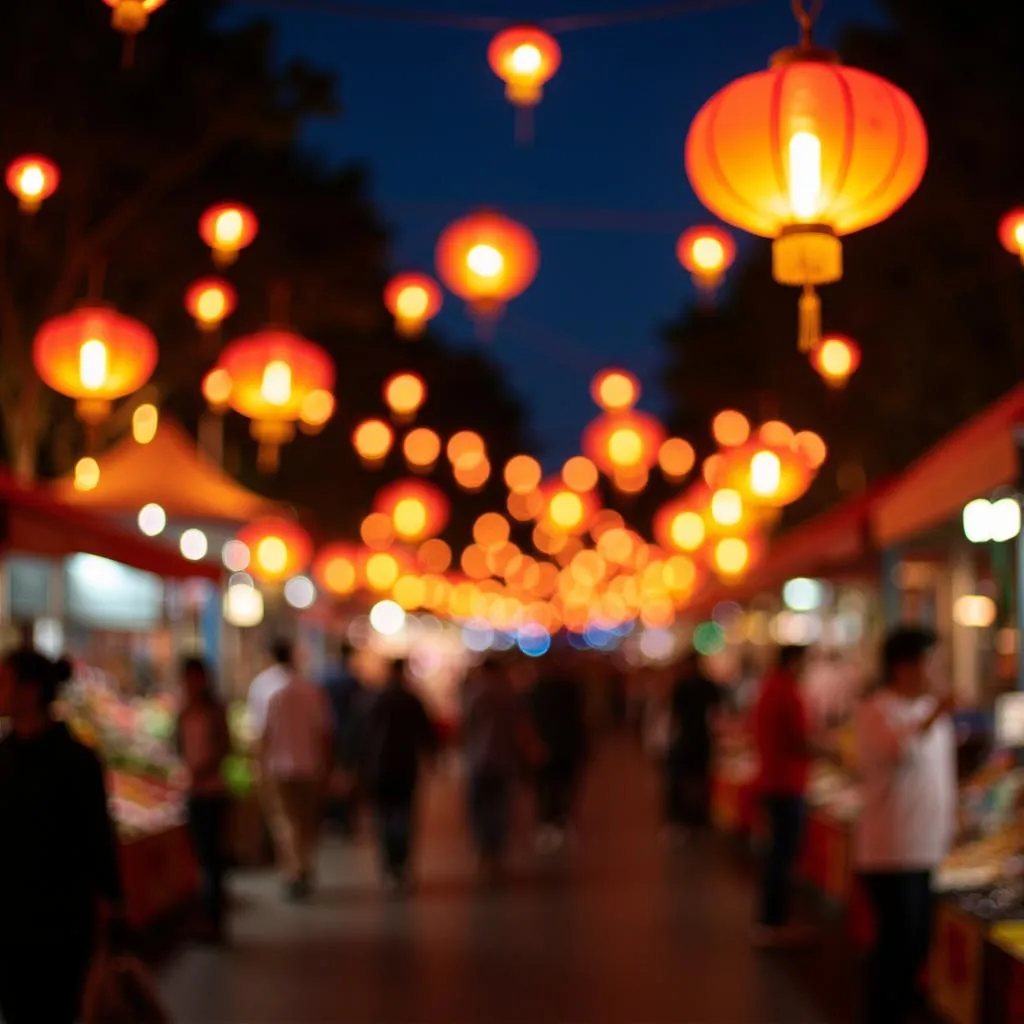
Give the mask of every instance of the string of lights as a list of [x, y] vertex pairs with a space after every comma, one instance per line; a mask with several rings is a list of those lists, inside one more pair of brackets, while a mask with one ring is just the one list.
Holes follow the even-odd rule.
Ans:
[[[340, 0], [237, 0], [249, 6], [292, 13], [299, 11], [328, 14], [357, 19], [409, 23], [433, 27], [478, 32], [495, 32], [518, 23], [519, 19], [507, 16], [465, 14], [391, 7], [374, 4], [340, 2]], [[576, 31], [622, 26], [626, 24], [675, 19], [680, 17], [761, 3], [766, 0], [677, 0], [673, 2], [642, 5], [616, 10], [564, 15], [539, 19], [536, 23], [549, 32], [560, 34]]]

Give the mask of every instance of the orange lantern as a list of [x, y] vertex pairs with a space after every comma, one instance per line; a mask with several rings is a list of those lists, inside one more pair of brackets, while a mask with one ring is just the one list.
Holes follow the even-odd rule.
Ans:
[[541, 100], [543, 85], [556, 73], [561, 61], [561, 50], [553, 36], [534, 26], [516, 26], [501, 31], [492, 40], [488, 49], [488, 60], [493, 71], [506, 85], [506, 95], [510, 102], [521, 107], [532, 107]]
[[402, 372], [393, 375], [384, 383], [383, 396], [385, 401], [395, 418], [403, 423], [413, 419], [426, 400], [427, 390], [425, 381], [417, 374], [410, 372]]
[[373, 505], [375, 511], [390, 518], [395, 537], [406, 542], [418, 542], [434, 536], [443, 531], [447, 524], [450, 511], [448, 499], [440, 489], [429, 483], [421, 480], [405, 479], [389, 485], [378, 492]]
[[135, 36], [146, 28], [150, 13], [163, 5], [167, 0], [103, 0], [112, 10], [112, 25], [115, 30], [127, 36]]
[[523, 292], [533, 280], [538, 269], [539, 257], [536, 242], [531, 232], [522, 225], [496, 212], [479, 211], [454, 222], [443, 231], [437, 242], [435, 257], [438, 273], [445, 285], [455, 294], [467, 301], [474, 316], [483, 322], [493, 321], [500, 315], [506, 303]]
[[220, 267], [226, 267], [234, 263], [240, 251], [252, 243], [258, 233], [258, 221], [251, 208], [239, 203], [229, 202], [215, 205], [206, 210], [199, 221], [199, 234], [203, 241], [211, 248], [215, 264]]
[[543, 484], [541, 488], [542, 504], [540, 514], [540, 525], [551, 534], [574, 536], [585, 533], [598, 510], [598, 501], [592, 492], [580, 493], [563, 484], [560, 479], [552, 479]]
[[860, 347], [850, 338], [840, 335], [827, 335], [813, 350], [810, 357], [812, 366], [831, 388], [842, 389], [859, 366], [861, 359]]
[[1019, 257], [1024, 264], [1024, 208], [1014, 208], [1001, 219], [998, 231], [1000, 242], [1007, 251]]
[[[251, 434], [260, 444], [260, 468], [271, 472], [278, 464], [280, 447], [294, 436], [296, 422], [311, 418], [310, 398], [316, 406], [314, 420], [323, 415], [323, 398], [325, 393], [329, 398], [334, 385], [335, 373], [333, 361], [325, 351], [313, 342], [284, 328], [268, 327], [258, 333], [238, 339], [224, 349], [218, 365], [229, 374], [232, 384], [229, 402], [233, 409], [251, 420]], [[334, 408], [331, 397], [328, 415]]]
[[593, 462], [584, 456], [574, 456], [566, 461], [562, 468], [561, 475], [563, 481], [570, 489], [580, 492], [592, 491], [597, 487], [599, 480], [599, 471]]
[[530, 456], [524, 454], [514, 456], [507, 462], [504, 471], [504, 481], [513, 495], [525, 496], [534, 492], [540, 484], [542, 473], [541, 467], [538, 461]]
[[647, 471], [657, 462], [659, 449], [664, 439], [664, 429], [656, 417], [636, 410], [631, 410], [619, 413], [606, 413], [590, 423], [583, 433], [583, 451], [603, 472], [612, 477], [636, 478], [640, 470]]
[[232, 381], [229, 373], [221, 368], [214, 368], [205, 375], [201, 385], [202, 393], [210, 408], [214, 413], [221, 414], [227, 411], [230, 406], [230, 400], [232, 389]]
[[45, 157], [35, 154], [19, 156], [9, 164], [6, 171], [6, 182], [9, 189], [19, 202], [20, 209], [27, 213], [35, 213], [43, 201], [50, 197], [57, 189], [60, 179], [60, 174], [56, 164]]
[[594, 402], [606, 412], [620, 412], [632, 408], [640, 398], [641, 387], [637, 377], [625, 370], [616, 368], [603, 370], [594, 377], [591, 383], [591, 396]]
[[676, 252], [679, 263], [689, 271], [697, 288], [706, 295], [712, 294], [720, 285], [725, 273], [735, 260], [736, 248], [731, 235], [722, 228], [713, 225], [692, 227], [683, 232], [677, 242]]
[[384, 291], [384, 304], [395, 320], [397, 333], [405, 338], [413, 338], [422, 334], [428, 321], [438, 313], [442, 305], [442, 292], [432, 277], [419, 273], [403, 273], [395, 276], [387, 284]]
[[745, 443], [750, 436], [751, 426], [746, 416], [735, 410], [724, 410], [715, 416], [712, 422], [712, 434], [716, 442], [724, 448], [736, 447]]
[[761, 433], [756, 439], [726, 455], [722, 473], [722, 486], [735, 489], [751, 504], [774, 508], [780, 508], [790, 504], [805, 494], [814, 479], [814, 471], [792, 437], [788, 443], [769, 443]]
[[422, 473], [428, 472], [432, 469], [440, 455], [441, 449], [441, 440], [436, 432], [428, 428], [418, 428], [409, 432], [403, 440], [402, 448], [405, 459], [410, 468], [415, 472]]
[[748, 537], [724, 537], [716, 541], [710, 555], [711, 564], [715, 572], [723, 581], [733, 582], [739, 579], [751, 569], [764, 552], [764, 542], [758, 535]]
[[233, 313], [237, 306], [237, 292], [227, 281], [213, 276], [200, 279], [191, 285], [185, 294], [185, 308], [194, 319], [199, 330], [207, 332], [216, 330], [225, 319]]
[[355, 591], [358, 585], [363, 557], [359, 549], [353, 545], [341, 542], [336, 542], [324, 546], [317, 554], [312, 567], [312, 573], [315, 581], [320, 588], [335, 597], [347, 597]]
[[696, 460], [696, 455], [692, 445], [683, 439], [679, 438], [669, 438], [662, 443], [658, 455], [658, 463], [666, 479], [671, 482], [677, 482], [683, 479], [692, 469]]
[[149, 380], [157, 364], [158, 352], [156, 339], [144, 324], [109, 307], [97, 305], [83, 305], [71, 313], [56, 317], [43, 324], [35, 338], [33, 353], [34, 365], [42, 380], [54, 390], [76, 400], [78, 417], [87, 424], [94, 425], [108, 417], [111, 402], [137, 390]]
[[882, 77], [839, 64], [838, 56], [815, 47], [811, 38], [811, 18], [799, 0], [797, 6], [804, 33], [801, 45], [776, 54], [769, 70], [747, 75], [729, 84], [705, 104], [691, 125], [686, 144], [686, 166], [690, 182], [702, 203], [725, 222], [773, 240], [773, 274], [777, 282], [804, 288], [800, 303], [800, 349], [811, 352], [820, 339], [820, 304], [814, 287], [838, 281], [842, 275], [842, 236], [885, 220], [912, 195], [921, 180], [927, 160], [927, 137], [923, 120], [911, 98]]
[[309, 565], [313, 551], [312, 540], [305, 529], [293, 521], [277, 517], [266, 517], [254, 521], [241, 529], [236, 538], [246, 545], [252, 556], [248, 570], [254, 577], [262, 582], [271, 584], [280, 583], [301, 572]]
[[368, 466], [377, 466], [384, 462], [391, 450], [394, 439], [394, 431], [384, 420], [370, 419], [359, 424], [353, 433], [353, 445], [361, 460]]

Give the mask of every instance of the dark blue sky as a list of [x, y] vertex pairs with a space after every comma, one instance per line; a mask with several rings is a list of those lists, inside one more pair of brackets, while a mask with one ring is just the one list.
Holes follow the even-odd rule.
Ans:
[[[587, 386], [593, 372], [612, 363], [630, 367], [645, 383], [644, 407], [660, 409], [658, 328], [692, 298], [688, 277], [675, 260], [674, 243], [682, 228], [705, 217], [686, 180], [681, 157], [688, 124], [703, 102], [730, 79], [765, 66], [770, 54], [798, 37], [788, 0], [754, 0], [749, 5], [658, 21], [573, 32], [559, 37], [564, 61], [536, 113], [535, 141], [528, 148], [514, 145], [512, 111], [486, 61], [487, 33], [309, 12], [277, 12], [283, 56], [300, 55], [337, 73], [344, 117], [314, 126], [308, 142], [332, 160], [365, 162], [371, 171], [373, 194], [392, 229], [394, 266], [432, 269], [434, 239], [449, 220], [482, 205], [493, 205], [524, 221], [538, 237], [542, 264], [534, 285], [510, 306], [490, 345], [530, 409], [533, 429], [551, 466], [578, 450], [579, 432], [594, 413]], [[390, 0], [380, 6], [522, 19], [628, 8], [626, 0]], [[828, 43], [848, 21], [880, 18], [872, 0], [826, 0], [818, 37]], [[437, 325], [455, 343], [477, 345], [459, 300], [449, 295]]]

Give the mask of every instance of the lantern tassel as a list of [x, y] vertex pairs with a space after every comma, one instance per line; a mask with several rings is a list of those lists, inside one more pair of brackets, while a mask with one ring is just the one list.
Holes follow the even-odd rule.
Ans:
[[808, 353], [814, 350], [821, 340], [821, 306], [820, 299], [812, 285], [805, 285], [799, 300], [799, 352]]
[[533, 107], [521, 105], [516, 107], [515, 120], [515, 141], [517, 145], [529, 146], [534, 142], [534, 122]]

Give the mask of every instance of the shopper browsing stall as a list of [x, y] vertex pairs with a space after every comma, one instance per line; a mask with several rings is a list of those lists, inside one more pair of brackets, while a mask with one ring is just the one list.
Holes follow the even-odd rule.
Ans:
[[877, 937], [870, 961], [865, 1019], [872, 1024], [900, 1024], [913, 1010], [917, 982], [927, 957], [931, 935], [931, 874], [949, 852], [956, 829], [956, 751], [950, 695], [936, 695], [932, 654], [936, 645], [936, 635], [920, 629], [900, 629], [888, 635], [883, 652], [885, 686], [864, 702], [857, 715], [856, 728], [859, 766], [864, 786], [864, 806], [856, 829], [855, 860], [874, 910]]

